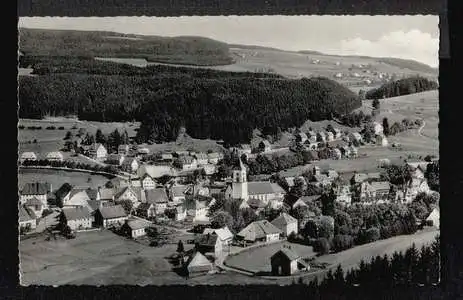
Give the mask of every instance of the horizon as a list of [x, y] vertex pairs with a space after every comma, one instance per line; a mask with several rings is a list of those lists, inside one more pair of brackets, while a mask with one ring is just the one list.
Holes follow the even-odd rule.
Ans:
[[[425, 64], [433, 68], [438, 68], [439, 33], [438, 16], [251, 16], [216, 16], [212, 17], [101, 17], [79, 18], [57, 17], [19, 17], [18, 28], [79, 31], [98, 31], [147, 36], [174, 37], [186, 36], [208, 38], [228, 44], [263, 47], [292, 52], [307, 51], [316, 51], [326, 55], [345, 56], [365, 56], [379, 58], [386, 57], [411, 60]], [[295, 34], [288, 35], [288, 30]], [[275, 22], [270, 24], [269, 19]], [[319, 33], [325, 31], [326, 35]], [[247, 34], [241, 34], [245, 30]], [[272, 35], [267, 34], [272, 31]]]

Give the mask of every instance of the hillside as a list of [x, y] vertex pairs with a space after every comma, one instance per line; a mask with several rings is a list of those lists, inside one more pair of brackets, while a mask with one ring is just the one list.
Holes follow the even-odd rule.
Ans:
[[366, 92], [365, 97], [368, 99], [377, 99], [395, 97], [411, 94], [418, 93], [426, 91], [438, 89], [438, 83], [434, 81], [422, 77], [416, 76], [406, 78], [383, 84], [380, 88], [370, 90]]
[[49, 30], [19, 28], [19, 37], [20, 50], [28, 56], [45, 56], [110, 57], [133, 58], [143, 58], [147, 61], [197, 65], [219, 65], [232, 63], [227, 44], [207, 38], [187, 36], [173, 38], [156, 36], [128, 35], [113, 32], [95, 31]]

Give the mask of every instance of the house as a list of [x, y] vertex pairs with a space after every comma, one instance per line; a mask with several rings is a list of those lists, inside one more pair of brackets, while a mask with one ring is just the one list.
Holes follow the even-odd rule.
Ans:
[[337, 187], [335, 191], [336, 197], [336, 202], [346, 205], [350, 205], [352, 201], [352, 197], [351, 186], [349, 185], [342, 185], [338, 187]]
[[114, 201], [115, 199], [116, 189], [112, 188], [104, 188], [98, 187], [97, 191], [99, 196], [99, 200], [106, 201], [104, 202], [110, 201]]
[[190, 152], [186, 150], [178, 150], [174, 152], [177, 157], [186, 156], [190, 155]]
[[375, 135], [379, 135], [383, 134], [383, 127], [380, 123], [376, 122], [372, 122], [371, 126], [372, 126], [373, 131]]
[[198, 167], [198, 163], [196, 159], [191, 156], [181, 156], [174, 162], [174, 166], [184, 171], [188, 170], [197, 169]]
[[372, 173], [354, 173], [354, 174], [350, 180], [352, 185], [360, 184], [361, 183], [368, 180], [373, 181], [379, 181], [381, 178], [381, 174], [378, 172], [374, 172]]
[[387, 181], [378, 181], [376, 182], [365, 182], [361, 183], [360, 190], [360, 201], [363, 202], [379, 202], [377, 201], [383, 202], [388, 200], [391, 184]]
[[271, 263], [271, 271], [272, 275], [277, 276], [288, 276], [292, 275], [296, 273], [300, 270], [309, 270], [309, 265], [302, 260], [300, 255], [299, 255], [288, 245], [284, 245], [283, 247], [270, 257]]
[[282, 231], [283, 235], [287, 237], [288, 236], [292, 233], [297, 234], [298, 232], [298, 220], [286, 213], [282, 213], [270, 223]]
[[405, 184], [402, 191], [398, 191], [396, 196], [396, 200], [401, 200], [406, 203], [411, 203], [416, 197], [419, 193], [430, 193], [430, 190], [431, 191], [429, 187], [426, 179], [413, 178]]
[[137, 206], [135, 211], [137, 216], [138, 216], [146, 218], [151, 218], [156, 216], [156, 211], [155, 206], [153, 203], [143, 202]]
[[36, 161], [37, 159], [37, 157], [35, 153], [33, 152], [23, 152], [21, 155], [20, 160], [21, 162], [28, 161]]
[[358, 156], [358, 150], [355, 146], [351, 145], [350, 147], [349, 145], [350, 153], [350, 157], [353, 157], [354, 158]]
[[95, 143], [93, 144], [92, 144], [88, 151], [88, 156], [93, 159], [100, 161], [105, 161], [108, 154], [107, 149], [100, 143]]
[[334, 138], [336, 139], [340, 139], [342, 137], [342, 133], [340, 129], [336, 128], [333, 129], [334, 133]]
[[252, 150], [251, 145], [247, 144], [241, 144], [239, 148], [238, 149], [238, 153], [241, 157], [242, 154], [248, 155], [249, 154], [251, 154]]
[[338, 160], [342, 158], [342, 153], [340, 149], [336, 148], [332, 148], [330, 151], [331, 155], [332, 158]]
[[41, 200], [35, 197], [31, 197], [33, 198], [29, 198], [25, 201], [24, 206], [28, 209], [34, 212], [35, 215], [39, 217], [42, 216], [43, 210], [48, 206], [45, 206]]
[[382, 134], [377, 134], [375, 138], [376, 144], [384, 147], [388, 146], [388, 141], [386, 137]]
[[329, 142], [333, 141], [335, 138], [334, 134], [332, 132], [328, 131], [326, 134], [326, 141]]
[[221, 244], [222, 251], [229, 251], [229, 247], [231, 246], [233, 239], [233, 234], [226, 225], [225, 227], [217, 229], [207, 228], [204, 230], [203, 234], [213, 233], [217, 235], [219, 240]]
[[431, 226], [433, 226], [437, 228], [438, 229], [440, 229], [440, 210], [438, 206], [434, 208], [426, 219], [426, 222], [431, 224]]
[[121, 205], [114, 205], [110, 206], [104, 206], [98, 209], [95, 214], [95, 221], [96, 225], [106, 228], [113, 226], [122, 226], [127, 218], [128, 218], [127, 214], [124, 209]]
[[412, 178], [421, 179], [425, 178], [426, 169], [427, 169], [428, 162], [407, 162], [406, 165], [410, 172]]
[[285, 181], [289, 188], [295, 187], [294, 186], [296, 180], [300, 180], [302, 182], [303, 186], [307, 186], [307, 182], [305, 178], [306, 177], [300, 176], [296, 176], [298, 177], [285, 177]]
[[205, 222], [208, 222], [209, 220], [208, 216], [209, 208], [215, 203], [215, 199], [211, 197], [198, 195], [192, 198], [187, 198], [185, 202], [185, 207], [187, 215], [188, 216], [192, 216], [194, 220], [201, 220]]
[[156, 179], [165, 176], [176, 176], [176, 172], [175, 171], [171, 166], [163, 165], [148, 165], [144, 164], [140, 166], [139, 167], [137, 171], [138, 178], [143, 178], [147, 173], [152, 179]]
[[136, 158], [134, 157], [126, 157], [123, 161], [121, 167], [121, 169], [125, 172], [132, 173], [136, 173], [139, 167], [139, 164]]
[[99, 200], [98, 197], [94, 199], [90, 198], [89, 193], [88, 195], [87, 190], [90, 188], [81, 188], [73, 187], [69, 195], [63, 199], [63, 206], [86, 206], [88, 201], [93, 200]]
[[304, 144], [308, 139], [308, 138], [307, 134], [303, 132], [300, 132], [295, 135], [296, 141], [296, 142], [300, 144]]
[[53, 151], [55, 152], [49, 152], [46, 156], [46, 160], [51, 161], [56, 161], [60, 162], [64, 161], [64, 157], [62, 153], [58, 151]]
[[154, 189], [145, 190], [145, 192], [146, 202], [154, 205], [156, 214], [163, 214], [166, 208], [167, 208], [168, 198], [165, 188], [156, 188]]
[[52, 191], [52, 187], [51, 185], [47, 183], [34, 182], [32, 183], [25, 183], [20, 193], [20, 203], [23, 204], [29, 199], [36, 198], [41, 201], [43, 206], [47, 207], [48, 203], [47, 202], [47, 196], [48, 192]]
[[134, 239], [146, 235], [146, 233], [145, 229], [149, 227], [151, 223], [145, 220], [136, 218], [130, 218], [124, 221], [126, 222], [121, 226], [121, 231], [125, 233], [126, 236], [129, 236]]
[[311, 143], [315, 143], [317, 140], [317, 136], [316, 132], [315, 132], [311, 130], [307, 132], [308, 142]]
[[185, 192], [189, 186], [185, 185], [174, 185], [170, 187], [169, 192], [169, 200], [175, 204], [179, 204], [185, 202], [186, 198]]
[[123, 155], [125, 156], [129, 154], [130, 148], [130, 146], [126, 144], [122, 144], [118, 146], [118, 154]]
[[25, 207], [21, 205], [20, 205], [18, 209], [19, 209], [19, 227], [26, 231], [28, 231], [36, 228], [36, 220], [37, 218], [33, 211], [32, 211]]
[[206, 233], [208, 234], [203, 234], [198, 236], [195, 240], [195, 246], [196, 250], [204, 254], [209, 253], [213, 253], [216, 258], [221, 256], [222, 252], [222, 244], [217, 234], [213, 233]]
[[172, 153], [161, 153], [160, 158], [161, 161], [168, 162], [172, 162], [174, 158], [173, 157]]
[[56, 191], [55, 192], [55, 198], [58, 203], [64, 203], [68, 201], [71, 194], [71, 192], [73, 188], [69, 183], [65, 183]]
[[144, 190], [148, 190], [153, 189], [156, 187], [156, 183], [153, 179], [149, 174], [146, 174], [142, 177], [141, 182], [141, 186]]
[[335, 78], [342, 78], [343, 77], [342, 73], [336, 73], [335, 76]]
[[271, 151], [271, 145], [269, 141], [267, 140], [262, 140], [258, 145], [258, 149], [257, 147], [258, 152], [264, 152], [262, 153], [269, 152]]
[[212, 152], [207, 154], [208, 158], [208, 163], [216, 165], [222, 158], [223, 160], [223, 154], [221, 153], [216, 152]]
[[93, 218], [91, 215], [91, 213], [87, 207], [64, 207], [62, 210], [61, 220], [73, 230], [86, 229], [92, 227]]
[[340, 149], [342, 156], [342, 157], [346, 158], [350, 158], [351, 156], [351, 152], [350, 147], [346, 146], [341, 147]]
[[198, 251], [196, 251], [188, 257], [187, 261], [185, 263], [186, 268], [189, 274], [207, 273], [213, 270], [213, 264], [202, 254]]
[[109, 154], [106, 159], [106, 163], [109, 164], [117, 166], [121, 166], [123, 163], [125, 156], [121, 154]]
[[144, 155], [148, 155], [150, 152], [150, 150], [146, 147], [141, 146], [137, 148], [137, 154], [142, 156]]
[[208, 155], [205, 153], [196, 153], [194, 157], [196, 158], [198, 166], [199, 165], [204, 165], [208, 163]]
[[317, 138], [317, 142], [320, 142], [325, 143], [327, 140], [325, 132], [318, 132], [317, 135], [316, 140]]
[[321, 195], [314, 195], [312, 196], [303, 196], [299, 198], [291, 197], [286, 198], [285, 201], [285, 205], [290, 209], [295, 209], [298, 207], [303, 206], [308, 207], [307, 203], [309, 203], [315, 201], [321, 197]]
[[175, 220], [178, 221], [182, 221], [186, 219], [187, 215], [185, 207], [183, 205], [179, 205], [175, 207], [176, 212], [175, 216]]
[[140, 200], [137, 194], [134, 190], [134, 188], [128, 186], [119, 190], [114, 196], [114, 200], [117, 204], [117, 202], [129, 200], [130, 201], [134, 204], [138, 202], [140, 202]]
[[202, 170], [204, 170], [204, 173], [208, 176], [210, 176], [216, 173], [216, 165], [212, 164], [208, 164], [210, 163], [203, 165], [201, 165]]
[[282, 231], [266, 220], [256, 221], [251, 223], [237, 234], [237, 238], [246, 242], [252, 242], [261, 241], [268, 242], [275, 241], [279, 240], [280, 235]]

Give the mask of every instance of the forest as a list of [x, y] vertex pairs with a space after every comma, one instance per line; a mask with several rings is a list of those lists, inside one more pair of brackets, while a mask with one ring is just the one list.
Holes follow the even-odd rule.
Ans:
[[417, 76], [408, 78], [402, 79], [384, 84], [378, 88], [367, 91], [365, 95], [365, 99], [378, 99], [394, 97], [400, 96], [432, 90], [438, 89], [438, 83], [423, 77]]
[[[102, 62], [93, 64], [85, 60], [83, 65], [70, 59], [68, 72], [64, 63], [50, 64], [46, 75], [19, 77], [19, 118], [29, 118], [40, 119], [46, 116], [56, 116], [77, 115], [80, 120], [111, 122], [141, 121], [142, 123], [137, 135], [137, 142], [162, 142], [175, 140], [180, 128], [184, 127], [193, 138], [223, 140], [227, 146], [250, 141], [253, 129], [258, 128], [265, 134], [275, 135], [277, 131], [302, 125], [307, 119], [315, 121], [339, 117], [361, 106], [361, 102], [357, 95], [345, 87], [327, 78], [317, 78], [294, 80], [273, 76], [191, 69], [162, 66], [152, 67], [152, 74], [148, 75], [141, 72], [140, 76], [132, 76], [136, 67], [117, 67], [109, 63], [107, 69], [98, 69]], [[73, 70], [73, 65], [80, 69], [79, 73]]]

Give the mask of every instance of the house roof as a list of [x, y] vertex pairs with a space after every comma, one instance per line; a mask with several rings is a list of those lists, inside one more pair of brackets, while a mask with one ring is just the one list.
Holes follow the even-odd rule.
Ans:
[[294, 182], [296, 178], [301, 179], [305, 185], [306, 183], [307, 185], [306, 179], [302, 176], [299, 176], [295, 177], [286, 177], [285, 180], [289, 187], [290, 187], [294, 186]]
[[356, 173], [353, 175], [353, 179], [355, 183], [360, 183], [368, 179], [368, 175], [365, 173]]
[[198, 268], [205, 269], [212, 269], [212, 263], [202, 254], [198, 251], [195, 252], [195, 253], [191, 255], [187, 261], [187, 268], [191, 271], [195, 271], [197, 267]]
[[163, 203], [168, 202], [168, 197], [166, 192], [164, 188], [156, 188], [154, 189], [146, 190], [145, 193], [146, 198], [146, 202], [151, 203]]
[[195, 243], [197, 243], [201, 246], [203, 246], [214, 247], [218, 239], [218, 235], [214, 233], [207, 233], [205, 234], [200, 235], [195, 239]]
[[272, 224], [266, 220], [261, 220], [259, 221], [255, 221], [250, 224], [237, 234], [239, 236], [251, 241], [262, 238], [265, 238], [267, 234], [272, 234], [281, 233], [281, 230], [276, 227]]
[[88, 194], [86, 189], [78, 189], [74, 188], [71, 192], [71, 194], [68, 201], [67, 201], [65, 205], [82, 205], [89, 200], [94, 200], [97, 198], [90, 198]]
[[113, 188], [101, 188], [99, 189], [100, 199], [103, 200], [112, 200], [116, 193], [116, 190]]
[[297, 219], [296, 219], [288, 214], [287, 213], [283, 213], [281, 214], [270, 223], [274, 225], [277, 227], [281, 226], [285, 226], [289, 224], [296, 223], [297, 223]]
[[233, 234], [226, 225], [225, 227], [217, 229], [207, 228], [204, 230], [203, 234], [211, 233], [215, 233], [221, 241], [223, 241], [228, 240], [233, 238]]
[[100, 143], [95, 143], [91, 145], [90, 148], [90, 149], [95, 151], [99, 149], [97, 148], [103, 147], [101, 148], [107, 149]]
[[251, 149], [251, 145], [249, 144], [241, 144], [240, 147], [242, 150], [250, 150]]
[[88, 200], [87, 202], [89, 209], [90, 207], [91, 212], [98, 210], [99, 206], [100, 208], [101, 201], [97, 200]]
[[208, 155], [205, 153], [199, 153], [195, 154], [196, 159], [208, 159]]
[[320, 198], [322, 196], [320, 195], [313, 195], [311, 196], [303, 196], [298, 199], [299, 200], [303, 201], [305, 203], [311, 202], [316, 200]]
[[152, 203], [145, 202], [141, 202], [143, 203], [140, 203], [136, 209], [138, 211], [147, 211], [152, 205]]
[[273, 255], [272, 255], [271, 259], [272, 259], [277, 256], [282, 255], [289, 259], [291, 262], [300, 258], [301, 257], [290, 248], [283, 246], [282, 248]]
[[390, 188], [390, 183], [387, 181], [382, 181], [380, 182], [371, 182], [370, 185], [371, 190], [376, 190], [374, 191], [383, 190], [389, 190]]
[[126, 157], [123, 161], [122, 166], [130, 166], [133, 162], [134, 160], [137, 164], [138, 162], [135, 157]]
[[186, 185], [175, 185], [170, 188], [170, 192], [173, 197], [180, 197], [185, 195], [185, 191], [187, 190], [188, 186]]
[[58, 157], [59, 158], [63, 158], [63, 154], [62, 153], [58, 151], [53, 151], [55, 152], [50, 152], [45, 156], [48, 158], [54, 158]]
[[143, 177], [146, 174], [153, 178], [157, 178], [161, 177], [165, 175], [173, 176], [176, 174], [170, 166], [152, 165], [147, 165], [143, 164], [138, 170], [137, 173], [139, 177]]
[[211, 152], [213, 153], [208, 153], [207, 155], [209, 159], [221, 158], [224, 156], [220, 153], [216, 152]]
[[40, 206], [42, 205], [42, 201], [35, 197], [34, 197], [27, 199], [27, 200], [25, 204], [28, 206]]
[[90, 212], [87, 207], [80, 206], [78, 207], [64, 207], [62, 211], [67, 221], [87, 219], [91, 217]]
[[178, 159], [181, 164], [189, 164], [193, 163], [195, 159], [193, 158], [195, 157], [184, 155], [183, 155], [178, 158]]
[[124, 158], [124, 155], [120, 154], [109, 154], [107, 158], [108, 161], [115, 161], [119, 162], [120, 160]]
[[[85, 190], [86, 193], [91, 200], [96, 200], [99, 192], [98, 189], [89, 188]], [[100, 192], [100, 196], [101, 198], [101, 194]], [[102, 199], [104, 199], [103, 197]]]
[[21, 205], [19, 207], [19, 222], [24, 222], [37, 219], [33, 211]]
[[278, 184], [269, 182], [270, 181], [250, 181], [252, 182], [248, 182], [248, 194], [250, 195], [269, 194], [280, 193], [284, 193], [284, 191]]
[[23, 188], [21, 192], [22, 195], [46, 195], [49, 189], [49, 185], [47, 183], [43, 183], [36, 182], [32, 183], [26, 183]]
[[247, 205], [254, 208], [262, 208], [266, 207], [266, 204], [264, 202], [257, 198], [251, 198], [246, 201]]
[[114, 205], [112, 206], [106, 206], [99, 208], [99, 210], [101, 214], [104, 219], [109, 219], [116, 218], [125, 217], [128, 215], [127, 214], [124, 209], [121, 205]]
[[128, 219], [126, 222], [126, 223], [129, 227], [132, 230], [136, 230], [144, 228], [149, 227], [151, 223], [145, 220], [141, 219], [137, 219], [133, 218], [135, 219]]
[[36, 154], [33, 152], [24, 152], [21, 154], [21, 158], [25, 159], [28, 158], [36, 158]]

